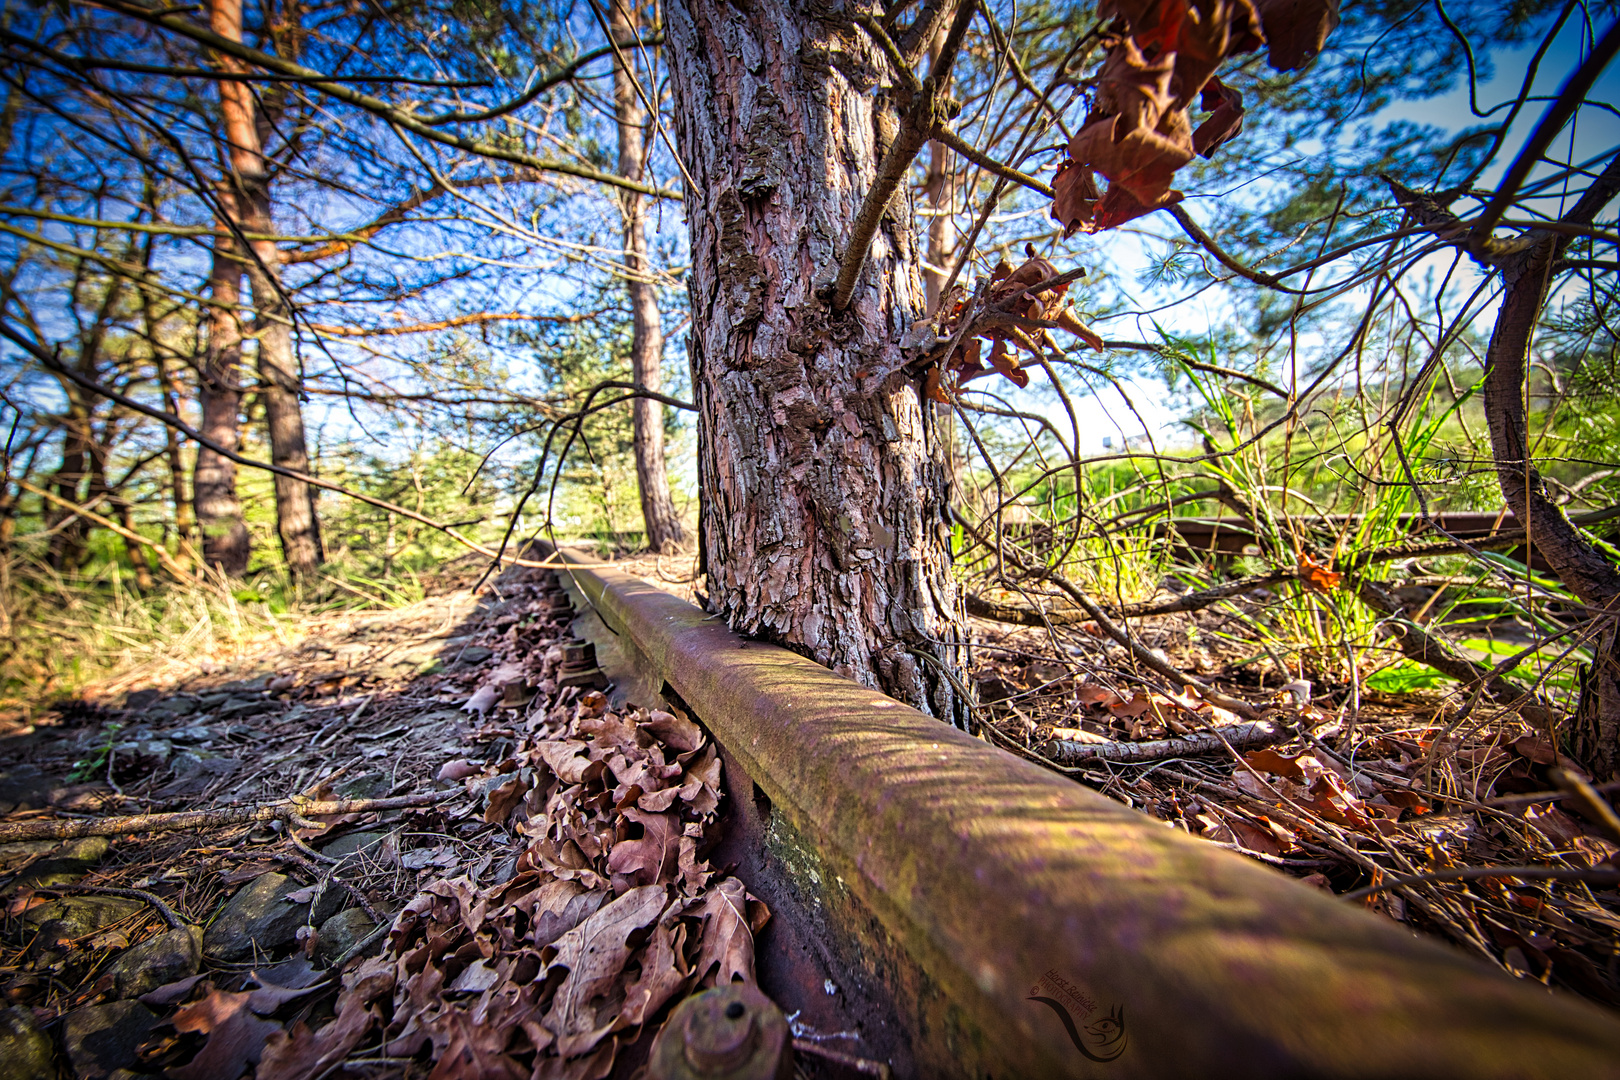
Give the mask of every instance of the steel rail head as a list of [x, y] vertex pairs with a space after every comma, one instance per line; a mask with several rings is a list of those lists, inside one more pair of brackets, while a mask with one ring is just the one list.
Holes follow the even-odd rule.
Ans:
[[969, 736], [782, 648], [746, 640], [692, 605], [618, 571], [566, 552], [572, 583], [620, 641], [634, 646], [642, 672], [662, 679], [760, 788], [795, 839], [777, 865], [809, 874], [829, 935], [841, 919], [869, 951], [868, 974], [888, 982], [920, 1076], [1290, 1077], [1620, 1078], [1620, 1018], [1584, 1001], [1516, 981], [1468, 956], [1212, 845]]

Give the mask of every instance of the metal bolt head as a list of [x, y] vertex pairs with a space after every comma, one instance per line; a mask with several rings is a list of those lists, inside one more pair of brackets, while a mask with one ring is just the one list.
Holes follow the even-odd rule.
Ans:
[[651, 1050], [647, 1075], [650, 1080], [775, 1080], [792, 1074], [786, 1021], [779, 1009], [754, 985], [738, 983], [709, 990], [686, 999], [673, 1011]]

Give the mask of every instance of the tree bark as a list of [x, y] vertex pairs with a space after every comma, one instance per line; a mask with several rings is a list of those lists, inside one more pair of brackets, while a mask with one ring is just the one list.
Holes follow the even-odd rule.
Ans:
[[[1493, 260], [1504, 276], [1503, 298], [1487, 353], [1483, 398], [1496, 467], [1506, 502], [1565, 585], [1585, 604], [1611, 612], [1594, 648], [1594, 662], [1582, 678], [1582, 696], [1571, 738], [1571, 749], [1578, 760], [1603, 779], [1620, 775], [1620, 635], [1615, 618], [1620, 615], [1620, 571], [1594, 547], [1549, 496], [1531, 455], [1524, 398], [1530, 345], [1549, 289], [1553, 267], [1568, 243], [1568, 236], [1538, 229], [1510, 250], [1496, 249]], [[1564, 218], [1566, 224], [1587, 225], [1620, 189], [1620, 157], [1616, 157]]]
[[[250, 244], [252, 257], [244, 260], [254, 306], [260, 393], [265, 404], [272, 462], [293, 471], [310, 471], [300, 401], [301, 382], [292, 346], [291, 310], [279, 280], [280, 254], [274, 240], [254, 240]], [[241, 228], [265, 236], [273, 233], [268, 176], [255, 114], [256, 105], [251, 87], [245, 82], [221, 79], [219, 86]], [[297, 578], [310, 578], [324, 559], [312, 489], [303, 481], [277, 474], [274, 482], [279, 536], [289, 571]], [[242, 40], [241, 0], [210, 0], [211, 29], [236, 43]], [[228, 58], [220, 58], [229, 69], [236, 63]]]
[[[200, 430], [207, 438], [231, 451], [239, 450], [241, 389], [242, 334], [237, 310], [243, 269], [234, 252], [234, 239], [225, 232], [215, 238], [209, 291], [216, 305], [209, 310], [206, 348], [199, 371]], [[236, 485], [235, 462], [205, 446], [199, 448], [194, 466], [193, 495], [196, 516], [203, 535], [203, 556], [205, 561], [229, 577], [239, 577], [247, 571], [251, 554], [251, 539], [244, 522]], [[229, 191], [220, 192], [221, 204], [234, 208], [234, 199]]]
[[[663, 340], [656, 288], [650, 275], [645, 232], [646, 201], [638, 192], [620, 191], [619, 196], [623, 220], [627, 290], [633, 311], [632, 366], [634, 381], [652, 392], [660, 389]], [[636, 398], [632, 404], [634, 454], [648, 548], [660, 552], [677, 548], [685, 537], [670, 495], [664, 455], [663, 405], [654, 399]], [[614, 68], [614, 95], [619, 144], [619, 174], [638, 183], [644, 179], [647, 155], [644, 129], [647, 117], [628, 65], [634, 60], [628, 44], [637, 40], [637, 16], [628, 0], [611, 4], [610, 30], [623, 52]]]
[[874, 111], [878, 86], [898, 82], [880, 51], [852, 23], [781, 0], [759, 0], [742, 8], [711, 0], [680, 0], [666, 9], [675, 132], [691, 181], [685, 195], [692, 250], [690, 351], [699, 421], [700, 524], [711, 604], [737, 629], [789, 647], [941, 718], [957, 720], [960, 707], [943, 672], [954, 669], [963, 622], [950, 573], [947, 472], [938, 428], [914, 380], [904, 374], [899, 339], [924, 312], [919, 259], [905, 188], [875, 237], [847, 308], [835, 314], [829, 301], [846, 240], [884, 152]]

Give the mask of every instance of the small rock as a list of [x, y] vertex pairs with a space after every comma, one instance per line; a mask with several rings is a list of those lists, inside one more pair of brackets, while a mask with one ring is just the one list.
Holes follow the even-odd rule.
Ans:
[[55, 782], [41, 773], [35, 765], [18, 765], [0, 773], [0, 815], [7, 815], [17, 810], [43, 808], [47, 803], [48, 795]]
[[106, 971], [113, 979], [114, 994], [121, 999], [135, 998], [168, 983], [189, 977], [198, 971], [201, 963], [203, 931], [200, 927], [192, 926], [169, 930], [123, 952]]
[[320, 924], [317, 934], [316, 954], [330, 964], [375, 930], [376, 925], [362, 909], [356, 907], [340, 912]]
[[53, 1062], [53, 1049], [51, 1039], [37, 1028], [30, 1010], [16, 1007], [0, 1008], [0, 1080], [54, 1080], [58, 1073]]
[[193, 744], [206, 742], [215, 737], [214, 730], [206, 726], [198, 724], [185, 727], [169, 732], [168, 737], [172, 742]]
[[349, 779], [335, 789], [336, 796], [343, 799], [369, 799], [385, 797], [390, 786], [388, 777], [380, 773], [367, 773]]
[[77, 1077], [99, 1080], [136, 1062], [136, 1050], [148, 1036], [159, 1018], [149, 1009], [137, 1001], [121, 1001], [108, 1004], [85, 1007], [69, 1013], [62, 1020], [62, 1041]]
[[156, 689], [148, 688], [131, 692], [125, 697], [124, 708], [130, 711], [143, 711], [151, 707], [161, 699], [163, 693]]
[[375, 831], [362, 831], [347, 834], [334, 839], [320, 848], [321, 853], [333, 858], [342, 858], [364, 852], [367, 856], [375, 856], [378, 848], [387, 838], [388, 833]]
[[113, 749], [121, 768], [133, 763], [145, 767], [155, 767], [167, 760], [172, 752], [172, 746], [168, 741], [156, 739], [122, 742], [114, 745]]
[[145, 910], [147, 906], [143, 901], [114, 896], [83, 895], [61, 897], [30, 908], [21, 914], [22, 921], [36, 927], [41, 927], [48, 922], [59, 921], [65, 924], [65, 937], [78, 938], [118, 923]]
[[246, 960], [292, 944], [298, 928], [309, 922], [318, 923], [335, 912], [343, 896], [341, 888], [330, 887], [324, 891], [312, 919], [309, 904], [286, 903], [285, 897], [304, 887], [287, 876], [277, 873], [267, 873], [251, 881], [232, 897], [205, 932], [202, 951], [209, 958], [226, 962]]
[[9, 895], [22, 886], [38, 888], [72, 883], [80, 879], [102, 861], [109, 849], [109, 841], [104, 837], [84, 837], [64, 842], [58, 851], [34, 863], [18, 878], [0, 890], [0, 895]]
[[471, 645], [462, 648], [456, 658], [456, 662], [466, 665], [481, 663], [491, 658], [494, 654], [491, 648], [479, 645]]
[[222, 717], [239, 719], [279, 711], [283, 708], [282, 703], [274, 699], [266, 698], [247, 699], [235, 698], [220, 709], [218, 714]]
[[199, 705], [195, 699], [186, 696], [168, 697], [145, 710], [149, 713], [156, 713], [172, 717], [182, 717], [197, 711]]
[[8, 872], [36, 855], [52, 850], [58, 845], [56, 840], [40, 840], [0, 844], [0, 873]]

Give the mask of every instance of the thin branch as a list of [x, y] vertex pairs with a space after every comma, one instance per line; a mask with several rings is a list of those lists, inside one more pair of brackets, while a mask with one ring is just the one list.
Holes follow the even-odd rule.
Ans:
[[445, 791], [378, 799], [317, 801], [301, 796], [262, 805], [226, 807], [203, 810], [97, 818], [83, 818], [0, 823], [0, 843], [46, 840], [63, 840], [91, 836], [113, 836], [136, 833], [162, 832], [289, 820], [295, 817], [330, 816], [430, 806], [463, 795], [460, 788]]

